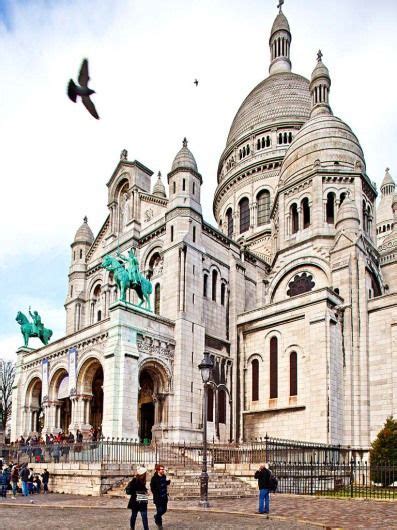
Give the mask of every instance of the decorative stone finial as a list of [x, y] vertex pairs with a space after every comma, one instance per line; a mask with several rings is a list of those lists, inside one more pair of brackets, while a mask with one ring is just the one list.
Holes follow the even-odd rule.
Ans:
[[162, 177], [161, 172], [162, 171], [158, 171], [158, 175], [157, 175], [159, 179], [161, 179], [161, 175]]
[[188, 142], [186, 138], [187, 137], [184, 137], [183, 142], [183, 147], [187, 147]]
[[121, 152], [120, 156], [120, 160], [127, 160], [128, 152], [126, 149], [123, 149]]
[[317, 60], [319, 63], [322, 59], [323, 55], [321, 51], [322, 50], [318, 50], [317, 56]]
[[386, 173], [390, 171], [390, 168], [388, 167], [386, 167], [385, 171]]
[[86, 215], [83, 220], [85, 224], [86, 223], [87, 224], [88, 223], [88, 219]]
[[279, 0], [279, 4], [278, 2], [277, 8], [279, 8], [279, 13], [283, 12], [282, 11], [282, 5], [284, 4], [284, 0]]

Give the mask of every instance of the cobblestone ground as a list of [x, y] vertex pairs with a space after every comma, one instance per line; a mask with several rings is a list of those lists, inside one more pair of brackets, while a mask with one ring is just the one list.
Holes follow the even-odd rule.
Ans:
[[[179, 529], [218, 529], [216, 530], [265, 528], [284, 529], [312, 529], [316, 528], [353, 530], [360, 529], [397, 529], [397, 501], [369, 501], [353, 499], [329, 499], [312, 497], [275, 494], [271, 496], [271, 512], [269, 520], [255, 513], [257, 506], [257, 499], [253, 497], [241, 499], [210, 499], [211, 508], [205, 512], [197, 508], [197, 500], [181, 501], [169, 501], [169, 511], [165, 518], [164, 530]], [[106, 497], [89, 497], [55, 494], [23, 498], [0, 500], [0, 529], [4, 529], [47, 528], [48, 530], [66, 528], [71, 529], [106, 528], [128, 528], [127, 498]], [[153, 505], [149, 504], [149, 508], [151, 528], [155, 528], [153, 522]], [[137, 530], [142, 528], [140, 521], [136, 526]], [[29, 504], [32, 499], [35, 504]]]
[[[87, 509], [86, 508], [78, 509], [72, 507], [61, 509], [54, 508], [16, 507], [5, 507], [0, 505], [1, 528], [5, 530], [21, 530], [27, 528], [36, 530], [44, 528], [54, 530], [68, 529], [91, 530], [92, 528], [101, 529], [129, 529], [129, 510], [107, 508]], [[234, 515], [214, 513], [204, 513], [176, 511], [171, 511], [163, 517], [163, 524], [164, 530], [180, 530], [184, 529], [201, 530], [221, 530], [261, 529], [288, 530], [292, 529], [303, 530], [318, 530], [317, 526], [302, 524], [293, 524], [283, 521], [274, 521], [241, 515]], [[153, 522], [153, 511], [149, 511], [149, 521], [150, 529], [156, 528]], [[141, 521], [137, 519], [136, 530], [143, 529]]]

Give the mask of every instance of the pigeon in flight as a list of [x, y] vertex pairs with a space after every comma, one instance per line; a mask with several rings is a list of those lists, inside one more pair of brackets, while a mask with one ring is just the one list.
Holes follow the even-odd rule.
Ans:
[[197, 87], [199, 83], [198, 79], [195, 79], [194, 82], [195, 86]]
[[90, 113], [94, 118], [99, 119], [99, 116], [93, 103], [89, 97], [96, 92], [88, 87], [89, 76], [88, 69], [88, 60], [84, 59], [81, 66], [79, 75], [78, 80], [79, 85], [76, 85], [71, 78], [68, 85], [67, 93], [69, 98], [74, 102], [76, 102], [77, 96], [81, 96], [83, 104]]

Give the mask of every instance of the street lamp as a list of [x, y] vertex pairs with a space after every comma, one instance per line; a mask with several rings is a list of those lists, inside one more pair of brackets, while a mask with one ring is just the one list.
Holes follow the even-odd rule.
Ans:
[[210, 379], [211, 371], [213, 367], [213, 363], [208, 352], [204, 352], [204, 358], [198, 366], [200, 371], [204, 387], [203, 398], [203, 446], [202, 469], [200, 480], [200, 500], [199, 505], [204, 508], [209, 508], [208, 495], [208, 484], [207, 461], [207, 395], [207, 385]]

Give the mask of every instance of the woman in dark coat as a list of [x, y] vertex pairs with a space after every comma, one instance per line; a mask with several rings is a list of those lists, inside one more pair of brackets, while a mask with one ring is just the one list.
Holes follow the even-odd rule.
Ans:
[[149, 530], [147, 515], [148, 499], [148, 490], [146, 486], [146, 475], [147, 469], [144, 467], [138, 467], [135, 475], [129, 483], [125, 491], [129, 495], [131, 495], [128, 505], [128, 507], [131, 511], [130, 528], [133, 530], [135, 529], [135, 524], [138, 512], [141, 512], [142, 521], [144, 530]]

